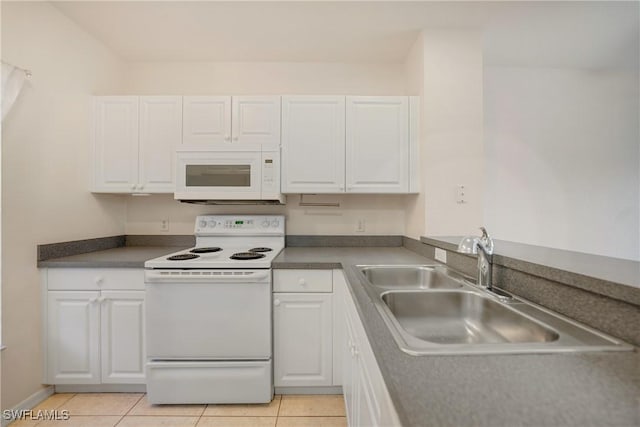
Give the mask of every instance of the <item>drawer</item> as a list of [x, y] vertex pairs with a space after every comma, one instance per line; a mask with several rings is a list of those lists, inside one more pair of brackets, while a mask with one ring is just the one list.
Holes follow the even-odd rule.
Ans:
[[47, 290], [145, 290], [144, 269], [129, 269], [67, 268], [49, 268], [47, 271]]
[[274, 292], [333, 292], [332, 270], [304, 270], [286, 269], [284, 270], [274, 270]]
[[147, 398], [150, 404], [250, 404], [271, 402], [273, 395], [272, 372], [272, 362], [267, 361], [151, 361], [147, 363], [146, 377], [147, 389]]

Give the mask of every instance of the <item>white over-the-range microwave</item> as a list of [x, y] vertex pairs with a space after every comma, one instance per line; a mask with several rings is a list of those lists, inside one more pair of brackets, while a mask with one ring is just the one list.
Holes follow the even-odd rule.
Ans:
[[249, 203], [272, 204], [283, 204], [285, 199], [280, 192], [280, 151], [264, 151], [259, 145], [235, 145], [212, 147], [199, 147], [189, 146], [177, 149], [176, 159], [177, 171], [174, 198], [184, 202], [210, 204], [242, 204]]

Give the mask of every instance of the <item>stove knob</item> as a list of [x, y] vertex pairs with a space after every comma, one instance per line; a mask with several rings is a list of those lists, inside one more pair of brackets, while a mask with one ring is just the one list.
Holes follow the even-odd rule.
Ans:
[[203, 220], [202, 219], [199, 223], [199, 225], [201, 228], [205, 228], [207, 226], [207, 222]]
[[279, 226], [279, 222], [278, 220], [274, 220], [271, 222], [271, 226], [274, 228], [277, 228]]
[[262, 225], [263, 228], [265, 228], [269, 227], [269, 223], [270, 224], [268, 220], [264, 220], [261, 225]]
[[210, 221], [208, 224], [209, 228], [215, 228], [217, 224], [215, 221]]

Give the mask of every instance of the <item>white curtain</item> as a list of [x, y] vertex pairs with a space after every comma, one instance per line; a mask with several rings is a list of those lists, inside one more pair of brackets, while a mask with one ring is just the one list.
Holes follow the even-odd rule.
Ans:
[[1, 75], [2, 77], [2, 85], [0, 94], [2, 101], [2, 121], [5, 117], [10, 110], [17, 98], [23, 86], [26, 76], [25, 71], [9, 64], [2, 63]]

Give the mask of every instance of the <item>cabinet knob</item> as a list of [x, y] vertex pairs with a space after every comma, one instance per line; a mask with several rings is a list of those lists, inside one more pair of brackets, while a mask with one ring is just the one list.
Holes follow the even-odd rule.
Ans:
[[90, 298], [89, 301], [89, 303], [93, 304], [97, 302], [98, 298], [96, 297], [92, 298]]
[[103, 296], [101, 296], [97, 298], [97, 302], [100, 303], [104, 302], [107, 299]]
[[100, 286], [102, 285], [104, 281], [103, 277], [97, 276], [94, 280], [96, 285]]
[[136, 184], [132, 184], [131, 186], [131, 190], [135, 190], [136, 188]]
[[307, 283], [305, 279], [303, 278], [299, 278], [298, 283], [301, 286], [305, 286]]
[[224, 138], [225, 141], [229, 141], [230, 140], [230, 136], [229, 135], [225, 135]]
[[138, 190], [142, 190], [144, 187], [144, 185], [142, 184], [140, 184], [137, 186]]
[[274, 306], [279, 306], [281, 303], [282, 302], [278, 299], [275, 299], [274, 302]]
[[236, 136], [234, 137], [233, 138], [234, 141], [238, 141], [238, 137]]

